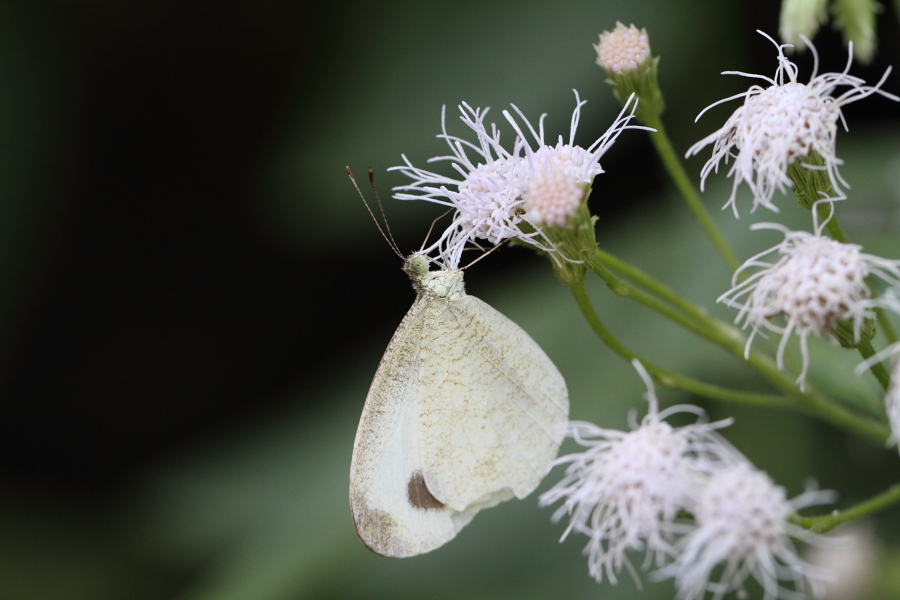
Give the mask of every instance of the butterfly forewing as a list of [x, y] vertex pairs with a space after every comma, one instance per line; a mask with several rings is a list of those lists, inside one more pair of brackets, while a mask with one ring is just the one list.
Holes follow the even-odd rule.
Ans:
[[350, 505], [357, 533], [366, 546], [380, 554], [393, 557], [411, 556], [429, 551], [452, 539], [456, 531], [446, 510], [439, 508], [427, 510], [416, 508], [409, 500], [409, 484], [414, 473], [422, 471], [415, 439], [418, 428], [418, 415], [408, 407], [417, 405], [420, 343], [421, 333], [426, 317], [421, 311], [426, 305], [417, 300], [395, 333], [380, 363], [366, 399], [358, 429], [352, 457], [350, 479]]

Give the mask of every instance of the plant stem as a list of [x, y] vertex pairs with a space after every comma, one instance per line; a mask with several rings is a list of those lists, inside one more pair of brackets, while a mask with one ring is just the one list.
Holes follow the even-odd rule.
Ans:
[[825, 533], [844, 523], [866, 516], [889, 507], [900, 502], [900, 484], [895, 484], [883, 492], [871, 498], [843, 511], [835, 511], [826, 515], [815, 517], [792, 516], [791, 521], [817, 534]]
[[593, 308], [583, 284], [579, 283], [570, 286], [577, 303], [592, 329], [610, 349], [627, 361], [638, 359], [658, 383], [668, 388], [681, 389], [704, 397], [741, 404], [758, 406], [783, 408], [790, 404], [790, 399], [783, 395], [756, 393], [734, 390], [707, 383], [669, 371], [639, 356], [624, 345], [606, 328]]
[[638, 268], [599, 248], [595, 253], [594, 260], [615, 271], [671, 304], [693, 319], [703, 320], [709, 317], [706, 311], [683, 298], [673, 290], [661, 282], [650, 276]]
[[[884, 390], [887, 390], [890, 383], [890, 375], [882, 362], [876, 362], [871, 365], [870, 370]], [[857, 347], [859, 352], [864, 359], [868, 359], [876, 354], [876, 353], [870, 341], [865, 342], [860, 342]]]
[[[632, 299], [666, 316], [685, 328], [724, 348], [740, 358], [744, 359], [746, 339], [738, 330], [731, 326], [711, 317], [671, 289], [635, 267], [624, 262], [603, 251], [598, 250], [591, 265], [592, 270], [618, 295]], [[753, 367], [784, 391], [791, 393], [798, 393], [797, 386], [784, 375], [771, 360], [752, 351], [746, 359]], [[603, 266], [608, 259], [611, 266], [660, 296], [667, 302], [679, 308], [684, 314], [674, 313], [673, 309], [617, 277]]]
[[[746, 341], [743, 335], [733, 327], [710, 317], [695, 307], [687, 308], [681, 312], [614, 275], [603, 263], [608, 254], [599, 250], [590, 265], [592, 271], [600, 277], [615, 294], [634, 300], [672, 320], [686, 329], [720, 346], [739, 358], [745, 358]], [[801, 392], [793, 381], [779, 370], [770, 358], [752, 350], [746, 356], [747, 363], [778, 389], [784, 392], [791, 401], [790, 406], [880, 443], [884, 443], [890, 432], [885, 426], [855, 414], [819, 393], [813, 391]], [[597, 335], [614, 351], [628, 361], [636, 356], [614, 338], [591, 310], [582, 284], [573, 284], [573, 293], [581, 290], [576, 296], [579, 305]], [[656, 290], [664, 293], [666, 299], [679, 306], [685, 307], [691, 304], [675, 292], [634, 267], [630, 267], [627, 271]]]
[[[839, 223], [836, 214], [827, 221], [826, 227], [831, 238], [842, 243], [847, 243], [847, 239]], [[816, 208], [820, 223], [831, 215], [832, 210], [827, 203], [819, 203]]]
[[699, 318], [693, 314], [685, 314], [685, 311], [680, 311], [657, 298], [629, 284], [615, 275], [599, 261], [592, 261], [591, 266], [592, 271], [601, 278], [616, 295], [634, 300], [655, 311], [686, 329], [710, 340], [714, 340], [717, 332], [708, 326], [707, 319]]
[[659, 116], [655, 114], [643, 115], [643, 120], [646, 125], [657, 130], [655, 134], [650, 132], [650, 138], [671, 178], [697, 220], [731, 271], [735, 271], [739, 267], [740, 263], [703, 204], [672, 145]]

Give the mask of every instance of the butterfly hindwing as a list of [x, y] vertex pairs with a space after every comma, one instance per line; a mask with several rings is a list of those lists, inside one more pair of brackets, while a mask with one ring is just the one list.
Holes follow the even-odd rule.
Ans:
[[559, 447], [563, 432], [558, 425], [566, 420], [568, 412], [567, 392], [561, 375], [543, 351], [518, 325], [476, 297], [466, 295], [447, 303], [423, 332], [420, 354], [423, 373], [435, 374], [431, 378], [420, 375], [420, 442], [426, 467], [425, 481], [434, 496], [457, 511], [466, 511], [475, 506], [485, 508], [512, 497], [523, 498], [533, 491], [545, 474]]

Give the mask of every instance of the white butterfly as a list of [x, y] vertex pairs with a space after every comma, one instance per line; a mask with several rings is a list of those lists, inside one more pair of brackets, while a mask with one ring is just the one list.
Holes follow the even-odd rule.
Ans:
[[356, 531], [366, 547], [384, 556], [403, 557], [427, 553], [452, 539], [479, 511], [514, 497], [524, 498], [538, 486], [557, 454], [568, 415], [568, 392], [563, 378], [552, 362], [523, 329], [482, 301], [465, 293], [462, 270], [430, 271], [427, 257], [413, 254], [404, 265], [418, 296], [394, 335], [380, 363], [365, 402], [354, 445], [350, 476], [350, 504]]

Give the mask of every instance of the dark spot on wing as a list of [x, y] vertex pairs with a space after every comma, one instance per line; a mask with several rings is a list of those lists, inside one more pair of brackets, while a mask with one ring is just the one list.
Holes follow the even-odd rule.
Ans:
[[411, 476], [408, 483], [408, 500], [413, 507], [426, 510], [443, 508], [444, 504], [434, 497], [428, 489], [421, 471], [416, 471]]

